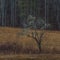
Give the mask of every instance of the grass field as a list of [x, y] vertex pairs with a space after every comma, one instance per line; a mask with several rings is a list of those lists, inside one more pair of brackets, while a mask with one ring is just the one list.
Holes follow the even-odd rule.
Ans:
[[24, 54], [26, 55], [14, 55], [10, 56], [12, 55], [0, 56], [0, 60], [60, 60], [60, 55], [58, 54], [52, 55], [54, 54], [50, 55], [52, 54], [46, 54], [34, 55], [28, 55]]
[[[12, 55], [4, 55], [0, 56], [0, 60], [60, 60], [60, 53], [59, 55], [60, 51], [60, 31], [45, 31], [45, 33], [43, 37], [42, 44], [42, 51], [45, 52], [51, 52], [48, 54], [44, 54], [46, 53], [40, 54], [26, 54]], [[6, 42], [10, 42], [7, 44], [15, 42], [16, 43], [20, 46], [22, 46], [22, 48], [20, 49], [30, 48], [31, 51], [31, 48], [34, 52], [34, 50], [38, 50], [37, 44], [36, 43], [34, 39], [32, 38], [30, 38], [25, 35], [21, 35], [19, 34], [23, 32], [23, 29], [17, 28], [12, 28], [4, 27], [0, 27], [0, 46], [2, 44], [6, 44]], [[38, 30], [37, 29], [38, 33], [43, 32]], [[54, 54], [56, 52], [59, 54]], [[32, 31], [34, 30], [30, 30], [30, 32]], [[30, 34], [30, 33], [29, 32], [29, 34]], [[23, 51], [23, 50], [22, 49], [22, 51]], [[50, 54], [51, 53], [53, 54]]]
[[[38, 50], [38, 48], [36, 43], [34, 39], [30, 38], [25, 35], [18, 35], [23, 32], [23, 29], [17, 28], [12, 28], [4, 27], [0, 27], [0, 44], [4, 44], [6, 42], [12, 42], [10, 43], [15, 42], [18, 44], [23, 46], [23, 48], [29, 47], [30, 48], [34, 48], [32, 49]], [[42, 49], [45, 51], [50, 51], [51, 52], [57, 49], [58, 53], [60, 52], [60, 31], [45, 31], [45, 32], [42, 42]], [[40, 31], [38, 30], [38, 32], [42, 32]], [[32, 31], [31, 29], [30, 32]], [[29, 32], [29, 34], [30, 34], [30, 33]]]

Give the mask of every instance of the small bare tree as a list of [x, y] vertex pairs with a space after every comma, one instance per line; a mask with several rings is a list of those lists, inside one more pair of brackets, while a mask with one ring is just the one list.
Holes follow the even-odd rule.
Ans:
[[[37, 20], [36, 19], [36, 18], [30, 15], [29, 16], [27, 20], [28, 22], [27, 21], [28, 27], [29, 28], [33, 28], [34, 30], [35, 31], [31, 31], [31, 35], [30, 33], [26, 36], [33, 38], [36, 42], [39, 49], [39, 54], [41, 51], [41, 45], [43, 44], [41, 44], [45, 31], [42, 29], [46, 28], [44, 26], [45, 23], [44, 20], [40, 18]], [[37, 27], [37, 23], [40, 27], [41, 30], [42, 28], [41, 32], [38, 32]], [[40, 33], [40, 34], [39, 35], [39, 33]]]
[[36, 42], [39, 49], [39, 54], [41, 51], [41, 47], [42, 43], [41, 45], [43, 38], [45, 32], [44, 31], [40, 32], [40, 34], [36, 31], [34, 32], [32, 32], [30, 36], [30, 34], [27, 36], [33, 38]]
[[[39, 54], [41, 51], [41, 44], [42, 46], [41, 42], [42, 42], [45, 31], [44, 32], [45, 27], [49, 27], [49, 24], [46, 24], [44, 20], [40, 18], [37, 19], [31, 15], [29, 15], [27, 19], [27, 24], [25, 26], [24, 24], [26, 32], [28, 33], [27, 36], [33, 38], [36, 42], [39, 49]], [[31, 31], [31, 35], [28, 30], [31, 30], [29, 29], [34, 29], [34, 31]], [[42, 32], [39, 31], [38, 33], [37, 27], [38, 29], [38, 25], [39, 27], [41, 31]]]

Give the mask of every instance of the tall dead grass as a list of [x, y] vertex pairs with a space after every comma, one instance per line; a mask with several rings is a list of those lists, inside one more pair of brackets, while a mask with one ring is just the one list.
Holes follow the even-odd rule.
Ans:
[[[27, 53], [31, 54], [34, 53], [38, 53], [38, 48], [36, 43], [34, 39], [32, 38], [30, 38], [25, 35], [23, 35], [19, 34], [23, 32], [23, 29], [15, 28], [10, 28], [6, 27], [8, 28], [4, 27], [0, 27], [0, 52], [9, 53], [15, 53], [13, 54], [18, 53]], [[60, 31], [45, 31], [45, 32], [42, 42], [42, 53], [60, 53]], [[37, 30], [38, 34], [39, 33], [43, 31]], [[34, 30], [30, 30], [29, 33], [30, 35], [31, 31], [35, 31]], [[3, 47], [3, 48], [2, 49], [2, 47]], [[10, 50], [11, 50], [11, 51], [10, 52]]]

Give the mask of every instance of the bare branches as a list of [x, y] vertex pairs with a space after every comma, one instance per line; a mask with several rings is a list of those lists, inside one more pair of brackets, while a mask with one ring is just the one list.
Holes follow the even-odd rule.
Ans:
[[[37, 23], [36, 24], [37, 20], [32, 18], [35, 18], [32, 16], [30, 17], [29, 15], [27, 21], [27, 26], [25, 25], [24, 24], [25, 28], [24, 32], [26, 32], [28, 37], [32, 38], [32, 41], [33, 39], [36, 43], [39, 50], [39, 54], [41, 51], [41, 44], [45, 31], [44, 30], [38, 31], [37, 28]], [[46, 25], [42, 22], [41, 21], [43, 20], [40, 21], [40, 18], [38, 22], [40, 22], [39, 24], [41, 29], [45, 27], [43, 26], [41, 25]], [[30, 29], [35, 29], [32, 31], [30, 31]], [[31, 32], [28, 32], [29, 31]]]
[[45, 32], [41, 32], [43, 33], [40, 33], [40, 37], [39, 40], [42, 40], [43, 36]]
[[33, 32], [27, 36], [33, 38], [36, 42], [39, 49], [39, 52], [41, 52], [41, 44], [45, 31], [42, 30], [42, 32], [40, 32], [40, 35], [36, 29], [35, 32]]
[[32, 32], [31, 35], [29, 34], [26, 36], [33, 38], [38, 44], [38, 41], [36, 36], [37, 35]]

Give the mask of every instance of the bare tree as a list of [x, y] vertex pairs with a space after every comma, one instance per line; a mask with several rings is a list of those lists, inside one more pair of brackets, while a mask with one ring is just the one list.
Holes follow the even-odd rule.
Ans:
[[30, 34], [32, 35], [28, 34], [28, 38], [29, 37], [33, 38], [36, 42], [39, 49], [39, 53], [41, 53], [41, 47], [42, 43], [41, 45], [43, 38], [45, 32], [43, 31], [39, 33], [37, 33], [39, 32], [35, 30], [35, 31]]
[[[43, 37], [45, 33], [45, 30], [44, 29], [48, 28], [48, 27], [51, 27], [49, 23], [45, 23], [45, 21], [42, 18], [37, 18], [37, 19], [31, 15], [29, 15], [27, 19], [27, 24], [24, 24], [25, 31], [24, 32], [25, 32], [25, 35], [27, 35], [29, 37], [33, 38], [33, 40], [35, 40], [37, 44], [38, 49], [39, 48], [39, 53], [41, 53], [41, 46], [42, 44], [41, 44], [43, 39]], [[38, 29], [38, 25], [41, 31], [36, 30]], [[30, 31], [30, 29], [33, 29], [33, 31]], [[29, 30], [29, 31], [28, 30]], [[30, 31], [30, 32], [29, 32]]]
[[[41, 53], [41, 47], [42, 43], [41, 45], [45, 31], [42, 29], [46, 28], [44, 27], [44, 23], [46, 25], [44, 22], [43, 18], [42, 20], [41, 18], [36, 20], [36, 18], [30, 15], [28, 18], [28, 28], [33, 28], [34, 30], [35, 31], [31, 31], [31, 35], [29, 32], [27, 36], [32, 38], [36, 41], [38, 49], [39, 49], [39, 53]], [[37, 28], [37, 24], [40, 25], [41, 33], [40, 31], [38, 32]], [[37, 22], [37, 20], [38, 20], [38, 21]], [[39, 23], [38, 24], [38, 22], [39, 22]]]

